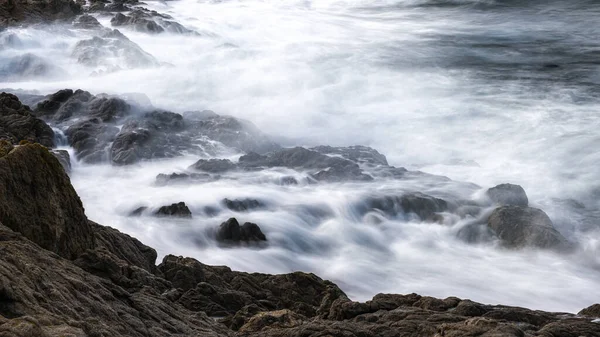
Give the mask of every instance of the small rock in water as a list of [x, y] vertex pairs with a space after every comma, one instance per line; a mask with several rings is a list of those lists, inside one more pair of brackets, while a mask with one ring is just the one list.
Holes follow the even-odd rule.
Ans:
[[258, 209], [266, 207], [265, 204], [255, 199], [244, 199], [240, 200], [238, 199], [232, 200], [225, 198], [223, 202], [227, 208], [233, 211], [240, 212], [246, 212], [254, 209]]
[[129, 216], [141, 216], [144, 211], [148, 209], [148, 207], [144, 206], [143, 206], [136, 209], [129, 214]]
[[236, 218], [231, 218], [222, 223], [217, 231], [216, 240], [223, 243], [235, 243], [256, 241], [254, 242], [263, 241], [267, 241], [266, 237], [257, 224], [253, 223], [247, 222], [240, 226]]
[[235, 169], [238, 167], [234, 163], [227, 159], [211, 159], [207, 160], [201, 159], [195, 163], [188, 168], [192, 169], [212, 173], [220, 173], [230, 171]]
[[172, 217], [191, 218], [192, 214], [191, 212], [184, 202], [178, 202], [180, 203], [175, 203], [169, 206], [163, 206], [157, 211], [155, 213], [156, 216], [167, 216]]
[[512, 184], [505, 183], [507, 184], [501, 184], [487, 190], [486, 195], [496, 204], [503, 205], [528, 206], [528, 198], [524, 190], [521, 186]]

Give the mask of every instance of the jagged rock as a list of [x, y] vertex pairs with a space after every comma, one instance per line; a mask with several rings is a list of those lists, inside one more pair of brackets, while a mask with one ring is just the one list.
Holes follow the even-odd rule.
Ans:
[[71, 19], [82, 12], [81, 6], [70, 0], [41, 0], [37, 1], [15, 0], [0, 1], [0, 27], [11, 25], [18, 23], [49, 23], [55, 21], [66, 21]]
[[130, 114], [132, 107], [125, 100], [116, 97], [94, 96], [87, 91], [79, 90], [63, 89], [53, 94], [46, 96], [45, 99], [38, 103], [34, 111], [37, 117], [41, 117], [53, 122], [60, 123], [73, 118], [84, 118], [88, 119], [97, 118], [103, 122], [115, 122]]
[[95, 17], [94, 17], [90, 15], [86, 14], [80, 16], [73, 21], [73, 25], [75, 28], [88, 29], [94, 29], [101, 28], [102, 26]]
[[69, 127], [65, 132], [70, 145], [74, 148], [77, 158], [86, 163], [97, 163], [107, 161], [109, 157], [109, 153], [108, 144], [114, 140], [119, 132], [119, 130], [116, 126], [104, 124], [98, 117], [94, 119], [79, 121]]
[[593, 317], [600, 318], [600, 304], [594, 304], [582, 310], [577, 314], [580, 315]]
[[65, 172], [69, 173], [71, 170], [71, 165], [70, 156], [67, 150], [52, 150], [51, 153], [56, 157], [63, 168], [64, 168]]
[[417, 215], [422, 221], [435, 221], [437, 213], [447, 211], [448, 209], [448, 203], [444, 200], [420, 193], [409, 193], [399, 196], [378, 196], [370, 197], [357, 205], [357, 208], [362, 215], [374, 210], [381, 212], [389, 217], [403, 216], [408, 217], [412, 214]]
[[569, 248], [570, 244], [554, 227], [548, 216], [540, 209], [528, 207], [510, 206], [503, 206], [494, 210], [488, 220], [488, 227], [493, 231], [506, 247], [513, 248], [535, 247], [540, 248], [565, 249]]
[[192, 169], [212, 173], [221, 173], [234, 170], [237, 168], [237, 165], [227, 159], [200, 159], [195, 163], [188, 168]]
[[300, 147], [295, 147], [276, 151], [263, 155], [252, 152], [239, 158], [239, 166], [246, 169], [256, 169], [266, 167], [285, 167], [297, 170], [303, 170], [308, 171], [313, 178], [320, 181], [336, 182], [343, 181], [369, 181], [374, 179], [371, 176], [364, 173], [356, 163], [346, 159], [337, 157], [333, 157]]
[[178, 202], [180, 203], [175, 203], [169, 206], [163, 206], [158, 209], [154, 214], [157, 216], [167, 216], [172, 217], [189, 218], [193, 217], [191, 212], [184, 202]]
[[227, 146], [238, 149], [245, 152], [251, 152], [264, 153], [279, 149], [279, 145], [272, 141], [252, 124], [251, 122], [228, 116], [220, 116], [216, 116], [203, 119], [199, 119], [190, 122], [190, 126], [202, 134], [209, 138], [220, 142]]
[[14, 149], [14, 147], [11, 142], [5, 139], [1, 139], [0, 142], [0, 157], [4, 157]]
[[78, 63], [91, 67], [100, 67], [104, 70], [109, 71], [113, 71], [122, 68], [132, 69], [133, 68], [158, 66], [159, 62], [152, 56], [122, 34], [117, 30], [112, 31], [86, 40], [81, 40], [76, 44], [72, 53], [72, 57], [76, 59]]
[[82, 204], [59, 161], [45, 148], [37, 144], [19, 146], [0, 159], [0, 195], [5, 196], [0, 204], [0, 221], [6, 226], [21, 233], [26, 237], [42, 247], [70, 259], [77, 257], [86, 250], [94, 247], [94, 236], [85, 216]]
[[255, 242], [266, 241], [266, 237], [257, 224], [247, 222], [240, 226], [236, 218], [231, 218], [221, 224], [216, 235], [216, 240], [223, 243]]
[[490, 199], [493, 203], [501, 205], [510, 205], [526, 207], [528, 206], [528, 198], [524, 190], [521, 186], [512, 184], [501, 184], [487, 190], [486, 194]]
[[320, 153], [337, 156], [339, 156], [357, 163], [364, 163], [372, 165], [379, 165], [388, 166], [387, 160], [385, 156], [374, 149], [369, 147], [363, 146], [335, 147], [326, 146], [317, 146], [310, 149]]
[[295, 327], [303, 323], [307, 318], [288, 309], [280, 310], [260, 313], [250, 318], [248, 322], [238, 329], [240, 333], [259, 332], [269, 328], [290, 328]]
[[36, 142], [48, 147], [54, 147], [54, 133], [48, 125], [34, 116], [28, 106], [23, 105], [16, 96], [4, 92], [0, 94], [0, 139], [5, 139], [13, 144], [17, 144], [22, 140], [26, 140], [30, 142]]
[[137, 31], [156, 34], [164, 32], [164, 28], [159, 25], [154, 21], [143, 16], [138, 14], [140, 12], [134, 12], [129, 16], [119, 13], [114, 16], [111, 20], [111, 25], [115, 27], [128, 26]]
[[219, 176], [212, 176], [209, 174], [193, 173], [189, 174], [183, 173], [173, 173], [169, 174], [161, 174], [157, 175], [156, 180], [157, 185], [165, 185], [181, 183], [198, 182], [207, 182], [217, 180], [219, 179]]
[[222, 203], [229, 209], [233, 211], [240, 212], [245, 212], [250, 210], [257, 209], [265, 208], [267, 206], [260, 201], [255, 199], [244, 199], [240, 200], [238, 199], [232, 200], [225, 198]]
[[143, 159], [162, 158], [173, 157], [181, 154], [183, 151], [188, 150], [193, 146], [193, 142], [189, 135], [182, 133], [184, 129], [184, 123], [181, 115], [165, 111], [153, 111], [143, 115], [143, 119], [135, 118], [130, 120], [124, 125], [112, 144], [110, 152], [112, 163], [119, 165], [125, 165], [134, 163]]
[[0, 67], [0, 79], [8, 81], [25, 80], [38, 78], [42, 77], [46, 78], [53, 77], [57, 77], [64, 73], [64, 70], [57, 66], [55, 66], [45, 59], [29, 52], [25, 54], [13, 57], [7, 60], [4, 66]]

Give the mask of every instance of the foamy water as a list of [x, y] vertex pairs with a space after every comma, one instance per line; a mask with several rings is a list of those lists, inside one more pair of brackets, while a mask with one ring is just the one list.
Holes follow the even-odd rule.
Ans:
[[[91, 70], [77, 64], [70, 56], [74, 44], [91, 33], [66, 27], [13, 29], [25, 44], [24, 48], [0, 50], [0, 60], [29, 51], [44, 57], [65, 71], [52, 78], [3, 82], [1, 88], [35, 89], [45, 94], [63, 88], [81, 88], [94, 93], [145, 93], [155, 106], [178, 112], [207, 109], [248, 119], [283, 145], [370, 145], [386, 155], [391, 164], [472, 182], [486, 188], [506, 181], [523, 185], [533, 206], [544, 209], [564, 235], [580, 244], [582, 250], [568, 256], [536, 251], [513, 252], [500, 249], [491, 243], [472, 245], [455, 238], [466, 220], [444, 225], [358, 216], [353, 206], [368, 195], [403, 190], [417, 190], [435, 195], [451, 194], [475, 199], [480, 191], [417, 181], [381, 181], [370, 184], [336, 184], [280, 186], [272, 182], [292, 172], [271, 170], [205, 184], [156, 186], [155, 175], [183, 170], [199, 158], [189, 157], [143, 163], [129, 167], [75, 164], [72, 179], [91, 219], [127, 232], [164, 254], [192, 256], [207, 264], [224, 264], [238, 270], [277, 273], [303, 270], [335, 281], [354, 299], [365, 300], [379, 292], [414, 293], [436, 296], [456, 296], [486, 302], [574, 312], [600, 300], [600, 152], [598, 87], [600, 83], [599, 5], [592, 1], [516, 3], [505, 1], [193, 1], [148, 2], [148, 8], [167, 13], [202, 36], [149, 35], [121, 28], [122, 32], [165, 65], [159, 68], [126, 70], [100, 76], [90, 76]], [[270, 240], [266, 249], [217, 247], [207, 233], [230, 216], [259, 224]], [[190, 221], [126, 216], [140, 205], [157, 206], [185, 200], [195, 217]], [[203, 215], [204, 206], [219, 207], [220, 199], [248, 198], [264, 200], [267, 209], [240, 214], [223, 209], [216, 218]], [[101, 24], [109, 26], [110, 17], [99, 17]], [[573, 207], [575, 200], [585, 208]]]

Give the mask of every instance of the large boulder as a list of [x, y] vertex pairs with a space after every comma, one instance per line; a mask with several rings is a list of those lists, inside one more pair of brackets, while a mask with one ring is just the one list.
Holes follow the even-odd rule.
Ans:
[[78, 256], [88, 249], [94, 248], [94, 235], [86, 217], [81, 201], [73, 188], [65, 171], [57, 159], [44, 147], [38, 144], [18, 146], [8, 154], [0, 159], [0, 193], [3, 197], [0, 207], [0, 222], [11, 229], [20, 233], [43, 248], [56, 253], [66, 258], [72, 259]]
[[152, 34], [156, 34], [166, 32], [181, 34], [195, 34], [195, 32], [186, 28], [180, 24], [172, 20], [170, 16], [162, 14], [142, 8], [135, 8], [126, 15], [118, 12], [111, 20], [111, 25], [114, 27], [127, 27], [136, 31]]
[[388, 217], [394, 218], [400, 216], [410, 220], [411, 215], [416, 215], [421, 221], [437, 221], [437, 214], [449, 210], [449, 204], [445, 200], [420, 193], [414, 193], [408, 193], [397, 196], [392, 195], [372, 196], [361, 202], [356, 205], [356, 208], [362, 216], [368, 212], [375, 211], [382, 213]]
[[490, 199], [493, 203], [501, 205], [510, 205], [526, 207], [528, 206], [528, 198], [524, 190], [520, 185], [508, 184], [501, 184], [487, 190], [486, 194]]
[[0, 2], [0, 28], [5, 26], [12, 25], [19, 23], [49, 23], [55, 21], [66, 21], [71, 19], [82, 12], [81, 5], [71, 0], [38, 0], [34, 1], [22, 0], [5, 0]]
[[108, 161], [109, 157], [109, 144], [113, 142], [120, 130], [116, 126], [104, 123], [98, 118], [79, 121], [68, 127], [65, 132], [69, 143], [73, 148], [78, 159], [86, 163], [96, 163]]
[[490, 216], [487, 223], [488, 227], [492, 230], [501, 241], [504, 246], [511, 248], [517, 248], [532, 247], [541, 248], [564, 249], [569, 248], [570, 244], [566, 238], [555, 229], [551, 220], [542, 210], [536, 208], [513, 206], [502, 206], [494, 210]]
[[160, 217], [170, 217], [191, 218], [192, 214], [190, 210], [184, 202], [178, 202], [180, 203], [175, 203], [168, 206], [163, 206], [158, 209], [154, 214]]
[[218, 242], [233, 244], [236, 244], [242, 242], [254, 242], [267, 241], [266, 237], [257, 224], [253, 223], [247, 222], [240, 226], [236, 218], [231, 218], [221, 224], [217, 231], [216, 238]]
[[48, 125], [41, 120], [35, 117], [29, 107], [22, 104], [16, 96], [4, 92], [0, 94], [0, 139], [5, 139], [14, 144], [18, 144], [22, 140], [38, 143], [51, 148], [55, 145], [54, 138], [54, 132]]

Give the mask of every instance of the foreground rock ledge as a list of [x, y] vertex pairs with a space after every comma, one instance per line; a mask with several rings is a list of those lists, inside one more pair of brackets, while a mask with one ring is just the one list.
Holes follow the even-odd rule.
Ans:
[[114, 229], [93, 223], [86, 218], [81, 203], [60, 163], [42, 145], [24, 145], [4, 150], [0, 159], [0, 330], [0, 336], [141, 336], [338, 336], [359, 337], [391, 336], [535, 336], [560, 337], [600, 336], [600, 324], [592, 322], [599, 315], [598, 304], [582, 310], [579, 315], [534, 311], [523, 308], [485, 305], [452, 297], [441, 299], [416, 295], [379, 294], [366, 303], [352, 302], [337, 285], [313, 275], [299, 272], [281, 275], [252, 274], [233, 271], [227, 267], [207, 266], [194, 259], [169, 255], [156, 267], [156, 251], [135, 239]]

